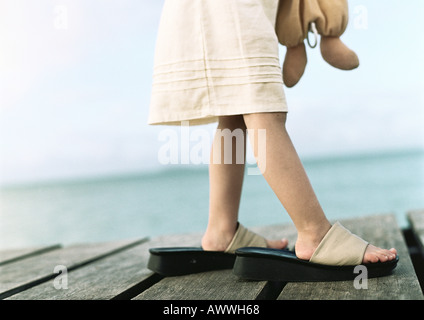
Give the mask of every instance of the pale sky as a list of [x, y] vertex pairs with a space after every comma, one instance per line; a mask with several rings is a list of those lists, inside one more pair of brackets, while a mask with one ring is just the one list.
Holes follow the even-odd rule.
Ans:
[[[155, 42], [163, 0], [0, 0], [0, 184], [137, 172], [161, 167], [157, 158], [162, 142], [158, 140], [159, 133], [167, 127], [148, 127], [147, 122]], [[295, 88], [285, 89], [289, 106], [288, 130], [301, 157], [419, 148], [424, 148], [424, 45], [420, 24], [424, 11], [424, 0], [374, 0], [366, 1], [353, 0], [349, 2], [350, 18], [348, 29], [341, 39], [358, 53], [361, 63], [359, 69], [347, 72], [334, 69], [323, 61], [317, 49], [308, 49], [308, 64], [304, 77]], [[211, 131], [215, 127], [210, 125], [203, 128]], [[286, 50], [281, 46], [281, 58]]]

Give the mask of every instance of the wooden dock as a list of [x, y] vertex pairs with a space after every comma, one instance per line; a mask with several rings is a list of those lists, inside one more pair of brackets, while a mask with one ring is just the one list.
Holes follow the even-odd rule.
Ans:
[[[423, 300], [424, 248], [424, 210], [407, 213], [410, 224], [409, 230], [400, 230], [393, 215], [378, 215], [341, 221], [347, 228], [374, 244], [384, 247], [396, 247], [400, 258], [398, 266], [390, 276], [372, 279], [368, 279], [366, 288], [356, 289], [352, 281], [307, 283], [292, 283], [240, 280], [229, 270], [202, 273], [185, 276], [164, 278], [146, 269], [150, 247], [167, 246], [199, 246], [201, 234], [176, 235], [96, 244], [78, 244], [70, 246], [53, 245], [48, 247], [0, 251], [0, 299], [12, 300], [107, 300], [111, 299], [138, 300], [348, 300]], [[251, 229], [270, 238], [288, 237], [291, 244], [295, 242], [296, 233], [293, 225], [274, 225]]]

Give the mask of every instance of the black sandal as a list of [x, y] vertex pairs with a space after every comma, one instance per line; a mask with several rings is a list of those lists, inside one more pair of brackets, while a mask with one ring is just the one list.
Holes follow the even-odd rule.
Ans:
[[180, 247], [152, 248], [149, 250], [150, 256], [148, 264], [148, 268], [156, 273], [165, 276], [176, 276], [202, 272], [227, 269], [232, 269], [236, 258], [235, 253], [236, 249], [247, 246], [266, 247], [266, 240], [262, 237], [238, 224], [237, 230], [230, 244], [225, 251], [210, 251], [204, 250], [200, 247]]
[[390, 274], [392, 270], [396, 267], [399, 260], [398, 256], [393, 260], [382, 262], [362, 264], [363, 259], [368, 243], [359, 237], [353, 234], [337, 222], [331, 228], [324, 237], [309, 261], [299, 259], [294, 252], [283, 250], [264, 248], [239, 248], [236, 252], [237, 257], [233, 269], [234, 274], [244, 279], [292, 282], [297, 281], [328, 281], [351, 280], [357, 277], [361, 269], [356, 269], [356, 266], [361, 265], [365, 267], [362, 272], [366, 270], [368, 278], [383, 276]]

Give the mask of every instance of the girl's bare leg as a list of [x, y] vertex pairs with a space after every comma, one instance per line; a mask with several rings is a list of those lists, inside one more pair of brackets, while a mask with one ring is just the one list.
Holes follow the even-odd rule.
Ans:
[[[258, 157], [258, 144], [262, 142], [257, 140], [258, 134], [250, 136], [259, 168], [263, 169], [263, 175], [289, 214], [298, 232], [298, 237], [295, 245], [296, 255], [301, 259], [309, 260], [318, 245], [331, 226], [324, 213], [319, 203], [296, 151], [285, 128], [286, 113], [257, 113], [244, 115], [245, 125], [254, 133], [261, 129], [266, 129], [266, 151], [265, 158]], [[386, 250], [369, 245], [364, 257], [364, 263], [391, 260], [395, 258], [396, 253], [395, 249]]]
[[[217, 133], [215, 136], [212, 147], [209, 169], [210, 189], [210, 194], [209, 217], [207, 229], [202, 239], [202, 247], [206, 250], [214, 250], [223, 251], [227, 248], [233, 237], [236, 231], [238, 219], [238, 214], [243, 181], [245, 167], [243, 159], [242, 163], [237, 164], [237, 142], [239, 146], [238, 152], [242, 151], [244, 157], [246, 145], [246, 127], [244, 123], [243, 116], [235, 116], [221, 117], [219, 121]], [[230, 131], [236, 137], [231, 139], [231, 158], [228, 165], [224, 163], [225, 149], [224, 139], [218, 130], [226, 130], [228, 135]], [[276, 240], [274, 241], [268, 241], [268, 246], [275, 248], [283, 248], [287, 246], [287, 240]], [[220, 147], [221, 155], [220, 159], [214, 158], [214, 151], [219, 151], [215, 149]], [[242, 149], [240, 150], [240, 137], [242, 140]]]

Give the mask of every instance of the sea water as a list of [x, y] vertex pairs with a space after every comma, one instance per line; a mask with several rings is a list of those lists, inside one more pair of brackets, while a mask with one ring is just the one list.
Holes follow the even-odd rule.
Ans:
[[[203, 231], [207, 225], [209, 187], [207, 166], [180, 166], [163, 166], [160, 170], [130, 175], [71, 181], [65, 181], [5, 187], [0, 188], [0, 248], [26, 247], [59, 243], [65, 245], [76, 243], [108, 241], [156, 236], [161, 235]], [[396, 215], [399, 226], [406, 227], [405, 213], [410, 210], [424, 209], [424, 151], [405, 151], [379, 154], [302, 159], [303, 163], [316, 194], [329, 219], [336, 220], [383, 213], [392, 213]], [[288, 214], [262, 176], [245, 174], [239, 219], [247, 227], [291, 222]]]

